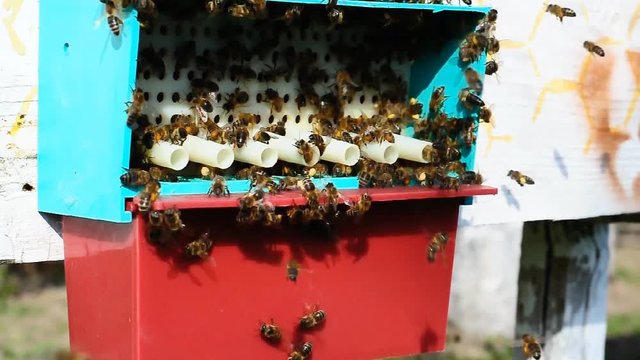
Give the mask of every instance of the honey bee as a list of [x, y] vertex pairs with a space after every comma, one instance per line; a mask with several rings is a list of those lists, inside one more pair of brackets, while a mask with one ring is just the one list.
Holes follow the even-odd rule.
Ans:
[[237, 81], [235, 82], [250, 80], [257, 78], [257, 73], [249, 66], [235, 65], [229, 66], [230, 79]]
[[267, 17], [267, 9], [266, 0], [248, 0], [248, 2], [251, 7], [252, 12], [254, 18], [263, 18]]
[[589, 53], [599, 55], [597, 56], [603, 57], [605, 56], [605, 52], [602, 47], [599, 46], [593, 42], [589, 41], [584, 41], [583, 46]]
[[309, 134], [309, 138], [308, 142], [313, 145], [317, 146], [319, 150], [321, 155], [323, 154], [325, 150], [327, 145], [324, 140], [324, 138], [319, 134], [314, 134]]
[[462, 136], [462, 140], [464, 145], [468, 148], [472, 146], [475, 144], [477, 137], [476, 133], [477, 129], [477, 127], [472, 121], [467, 127], [464, 132]]
[[213, 179], [209, 190], [207, 194], [210, 196], [215, 195], [216, 197], [225, 196], [230, 196], [230, 192], [225, 180], [223, 176], [218, 175], [213, 178]]
[[238, 126], [234, 124], [228, 126], [224, 129], [225, 133], [224, 137], [227, 142], [231, 144], [236, 148], [242, 148], [246, 143], [250, 135], [247, 127], [243, 126]]
[[547, 7], [546, 12], [550, 13], [554, 15], [562, 22], [564, 17], [576, 17], [576, 15], [575, 11], [569, 8], [562, 7], [558, 5], [550, 4]]
[[459, 56], [460, 60], [464, 63], [473, 62], [477, 61], [482, 53], [486, 50], [489, 43], [489, 39], [484, 35], [476, 32], [468, 34], [466, 38], [461, 42], [459, 49]]
[[490, 37], [489, 36], [487, 45], [486, 50], [489, 55], [493, 55], [499, 52], [500, 48], [500, 42], [494, 37]]
[[267, 127], [263, 128], [266, 131], [277, 134], [285, 137], [286, 131], [285, 123], [283, 121], [279, 121], [273, 124], [272, 124]]
[[209, 14], [210, 15], [217, 15], [223, 12], [225, 5], [226, 1], [224, 0], [210, 0], [212, 1], [207, 1], [205, 5], [206, 9], [206, 10]]
[[284, 104], [284, 99], [279, 95], [278, 91], [277, 91], [273, 89], [269, 88], [265, 90], [265, 97], [263, 101], [263, 102], [267, 102], [271, 104], [271, 113], [276, 112], [282, 112], [282, 111]]
[[153, 166], [149, 168], [149, 173], [152, 179], [159, 181], [172, 182], [177, 182], [178, 180], [177, 176], [173, 173], [170, 172], [166, 169], [161, 168], [159, 167]]
[[461, 186], [460, 180], [457, 176], [446, 175], [441, 178], [440, 188], [443, 189], [450, 189], [459, 190], [460, 184]]
[[146, 184], [145, 185], [144, 192], [149, 193], [151, 202], [153, 202], [157, 200], [157, 199], [160, 194], [160, 184], [157, 180], [153, 179], [152, 179]]
[[304, 216], [304, 212], [302, 208], [297, 206], [293, 206], [289, 209], [288, 209], [286, 214], [290, 224], [298, 224], [302, 222]]
[[350, 103], [352, 102], [356, 92], [362, 90], [360, 86], [355, 84], [352, 79], [351, 76], [347, 70], [339, 70], [336, 74], [336, 88], [340, 104]]
[[287, 360], [305, 360], [309, 358], [312, 352], [312, 343], [310, 342], [305, 342], [300, 349], [300, 351], [295, 350], [291, 352]]
[[219, 143], [223, 143], [225, 142], [224, 137], [224, 132], [223, 128], [219, 126], [213, 121], [209, 119], [206, 119], [208, 120], [204, 122], [204, 126], [206, 127], [207, 131], [207, 140], [213, 141]]
[[339, 201], [342, 197], [333, 183], [330, 182], [325, 185], [325, 188], [321, 191], [327, 196], [327, 204], [330, 208], [332, 214], [337, 214], [338, 210], [338, 205]]
[[287, 8], [283, 17], [284, 20], [287, 24], [288, 25], [292, 24], [295, 19], [299, 18], [303, 9], [303, 5], [291, 5], [291, 6]]
[[231, 16], [243, 18], [245, 17], [249, 17], [252, 15], [252, 11], [250, 7], [248, 5], [244, 4], [233, 4], [228, 7], [228, 12]]
[[125, 104], [128, 105], [127, 112], [128, 117], [127, 118], [127, 126], [131, 128], [136, 122], [144, 107], [145, 101], [144, 92], [140, 89], [135, 89], [133, 92], [132, 101]]
[[335, 163], [330, 174], [334, 177], [337, 177], [350, 176], [352, 172], [352, 168], [349, 166]]
[[298, 151], [300, 155], [302, 155], [304, 159], [305, 163], [309, 164], [313, 161], [314, 155], [313, 146], [309, 143], [302, 139], [300, 139], [294, 143], [294, 146], [299, 149]]
[[429, 106], [429, 110], [431, 113], [435, 113], [439, 112], [446, 98], [445, 93], [444, 95], [445, 88], [444, 86], [440, 86], [433, 90], [430, 100]]
[[299, 272], [300, 265], [294, 260], [293, 259], [288, 262], [287, 267], [287, 276], [290, 281], [296, 282]]
[[181, 127], [176, 127], [171, 131], [170, 138], [171, 143], [178, 145], [183, 145], [186, 140], [187, 136], [189, 135], [186, 129]]
[[361, 218], [364, 214], [370, 210], [372, 203], [372, 198], [368, 193], [364, 193], [355, 204], [350, 206], [350, 207], [347, 211], [347, 215], [356, 217]]
[[223, 103], [223, 108], [226, 112], [230, 112], [240, 105], [244, 104], [248, 101], [249, 97], [248, 92], [242, 91], [238, 88], [236, 88], [233, 93], [228, 93], [226, 96], [226, 100], [224, 104]]
[[137, 169], [128, 169], [125, 174], [121, 175], [120, 177], [121, 185], [129, 187], [146, 185], [151, 179], [150, 173], [145, 170]]
[[163, 235], [164, 215], [161, 211], [153, 210], [148, 213], [148, 240], [152, 243], [156, 245], [161, 245], [167, 242], [163, 240]]
[[429, 186], [429, 187], [433, 186], [437, 177], [437, 167], [434, 165], [429, 165], [417, 168], [416, 168], [414, 172], [414, 176], [415, 178], [421, 186]]
[[397, 166], [394, 172], [394, 177], [395, 179], [400, 185], [407, 186], [411, 183], [411, 179], [413, 178], [414, 174], [414, 169], [409, 167], [405, 167]]
[[483, 84], [480, 78], [480, 75], [476, 71], [471, 68], [467, 68], [464, 73], [467, 83], [469, 86], [469, 88], [477, 93], [481, 93], [483, 89]]
[[267, 144], [268, 144], [271, 138], [271, 137], [267, 132], [263, 130], [259, 130], [254, 134], [253, 139], [254, 141], [261, 142]]
[[434, 262], [436, 259], [436, 254], [444, 250], [444, 248], [448, 241], [448, 237], [444, 232], [439, 232], [434, 234], [431, 240], [427, 249], [427, 258], [429, 262]]
[[107, 22], [110, 29], [114, 36], [119, 36], [120, 34], [123, 23], [122, 19], [120, 18], [118, 14], [120, 10], [116, 5], [116, 1], [112, 0], [107, 0], [103, 3], [105, 3], [105, 9], [107, 17]]
[[184, 228], [184, 224], [182, 223], [180, 210], [174, 207], [165, 210], [164, 215], [164, 221], [165, 225], [169, 231], [174, 232], [180, 231]]
[[260, 334], [263, 339], [268, 342], [274, 344], [280, 341], [282, 336], [280, 328], [276, 324], [275, 326], [274, 322], [272, 318], [269, 324], [262, 322], [260, 326]]
[[333, 28], [334, 26], [342, 24], [344, 21], [344, 14], [342, 9], [338, 8], [337, 4], [338, 0], [329, 0], [327, 4], [327, 14], [330, 25], [331, 24], [330, 28]]
[[299, 178], [290, 176], [286, 176], [286, 177], [280, 179], [278, 186], [278, 187], [280, 191], [284, 191], [293, 190], [298, 188], [298, 184]]
[[151, 194], [148, 192], [143, 190], [139, 193], [138, 198], [139, 196], [138, 205], [138, 210], [139, 212], [144, 214], [148, 213], [151, 209], [152, 203], [151, 198]]
[[490, 76], [497, 73], [499, 69], [498, 63], [494, 60], [489, 60], [485, 65], [485, 74]]
[[532, 185], [535, 184], [534, 180], [530, 177], [521, 173], [520, 171], [513, 170], [509, 170], [508, 174], [506, 175], [508, 176], [515, 181], [521, 186], [523, 186], [526, 184]]
[[484, 102], [479, 96], [472, 92], [469, 88], [466, 88], [461, 90], [459, 94], [459, 98], [460, 102], [464, 105], [466, 109], [471, 110], [475, 107], [481, 107], [486, 106]]
[[477, 173], [473, 171], [464, 171], [460, 176], [460, 180], [462, 184], [474, 184], [479, 185], [483, 183], [483, 176], [479, 173]]
[[527, 359], [534, 358], [532, 359], [539, 360], [542, 356], [542, 348], [540, 344], [533, 335], [525, 334], [522, 337], [522, 350], [524, 354]]
[[312, 329], [322, 323], [326, 318], [326, 314], [324, 310], [318, 310], [318, 309], [314, 311], [303, 316], [299, 321], [299, 327], [304, 330]]
[[327, 165], [323, 163], [318, 163], [314, 165], [305, 169], [304, 174], [310, 177], [320, 177], [327, 176], [329, 172], [329, 169]]
[[495, 128], [495, 118], [493, 117], [493, 113], [491, 109], [485, 106], [481, 107], [478, 114], [478, 118], [480, 122], [491, 124], [492, 127]]
[[198, 239], [187, 243], [184, 247], [184, 251], [185, 255], [189, 257], [194, 258], [206, 259], [209, 255], [212, 248], [213, 242], [210, 237], [209, 232], [205, 232], [200, 235]]

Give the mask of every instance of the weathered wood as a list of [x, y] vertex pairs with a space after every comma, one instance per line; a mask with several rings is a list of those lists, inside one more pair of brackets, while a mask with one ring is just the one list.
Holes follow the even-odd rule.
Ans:
[[[518, 310], [516, 331], [518, 336], [526, 333], [545, 337], [545, 358], [550, 359], [564, 359], [599, 360], [604, 358], [604, 348], [606, 333], [606, 308], [609, 253], [608, 244], [609, 224], [596, 220], [545, 222], [526, 223], [525, 227], [522, 252], [522, 264], [519, 283]], [[521, 354], [517, 353], [515, 358], [522, 358]]]

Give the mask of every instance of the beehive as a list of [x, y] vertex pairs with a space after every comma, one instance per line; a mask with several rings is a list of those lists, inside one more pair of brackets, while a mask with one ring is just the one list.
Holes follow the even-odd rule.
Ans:
[[[472, 116], [456, 101], [459, 91], [467, 86], [463, 73], [468, 66], [459, 62], [458, 46], [466, 34], [472, 31], [488, 9], [443, 5], [357, 1], [346, 1], [338, 3], [345, 11], [345, 25], [327, 26], [325, 5], [304, 1], [304, 13], [314, 22], [297, 22], [285, 27], [280, 19], [270, 22], [222, 17], [208, 17], [203, 11], [177, 20], [161, 13], [154, 28], [141, 31], [134, 11], [124, 11], [121, 15], [124, 22], [120, 37], [109, 33], [102, 3], [65, 1], [41, 5], [41, 40], [39, 154], [39, 207], [41, 211], [118, 222], [131, 222], [131, 213], [125, 210], [125, 201], [135, 196], [137, 189], [122, 188], [119, 180], [124, 168], [132, 167], [132, 130], [126, 126], [125, 102], [130, 101], [132, 89], [141, 88], [147, 100], [144, 111], [152, 122], [167, 124], [173, 114], [193, 114], [193, 106], [189, 99], [189, 84], [192, 79], [207, 75], [219, 85], [218, 102], [209, 116], [223, 126], [242, 112], [260, 115], [261, 122], [256, 128], [281, 120], [286, 121], [287, 137], [300, 139], [310, 127], [311, 107], [298, 108], [294, 100], [300, 90], [294, 76], [288, 81], [280, 79], [272, 83], [232, 79], [227, 74], [219, 79], [204, 73], [191, 58], [183, 69], [174, 74], [175, 50], [187, 41], [195, 41], [197, 55], [219, 51], [233, 41], [252, 50], [277, 30], [277, 46], [262, 56], [252, 53], [250, 60], [234, 63], [250, 67], [257, 73], [283, 62], [287, 48], [293, 47], [297, 53], [308, 50], [317, 56], [317, 65], [328, 74], [314, 87], [320, 95], [331, 91], [336, 71], [347, 65], [335, 50], [336, 44], [373, 50], [369, 54], [375, 54], [377, 34], [385, 34], [386, 40], [406, 35], [406, 24], [380, 21], [388, 13], [404, 22], [420, 13], [423, 19], [411, 60], [385, 49], [390, 60], [374, 61], [376, 71], [387, 65], [408, 84], [407, 98], [415, 97], [427, 107], [432, 91], [439, 86], [444, 86], [448, 98], [443, 109], [451, 118]], [[152, 45], [156, 50], [165, 49], [166, 76], [161, 80], [153, 74], [137, 73], [137, 61], [140, 51]], [[382, 92], [364, 87], [344, 109], [345, 115], [372, 115]], [[205, 194], [210, 182], [195, 177], [162, 184], [162, 195]], [[227, 94], [237, 87], [250, 93], [248, 103], [232, 111], [222, 109]], [[281, 112], [272, 112], [269, 104], [257, 98], [268, 87], [276, 90], [287, 100]], [[341, 189], [357, 188], [357, 178], [320, 178], [319, 185], [331, 181]], [[289, 2], [269, 2], [268, 9], [274, 18], [286, 10]], [[242, 192], [248, 189], [248, 181], [235, 181], [229, 176], [229, 185], [232, 192]], [[464, 149], [463, 161], [473, 169], [475, 147]], [[484, 55], [470, 66], [479, 73], [484, 74]], [[180, 2], [186, 8], [202, 3], [197, 1]], [[402, 130], [405, 135], [413, 136], [410, 126]], [[224, 31], [235, 26], [239, 29], [230, 34]], [[163, 2], [157, 1], [161, 11]]]

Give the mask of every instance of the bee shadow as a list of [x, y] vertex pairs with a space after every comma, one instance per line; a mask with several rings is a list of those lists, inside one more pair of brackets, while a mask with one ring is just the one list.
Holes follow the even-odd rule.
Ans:
[[509, 206], [515, 207], [518, 210], [520, 210], [520, 204], [519, 202], [508, 187], [502, 184], [501, 188], [501, 192], [503, 193], [506, 200]]

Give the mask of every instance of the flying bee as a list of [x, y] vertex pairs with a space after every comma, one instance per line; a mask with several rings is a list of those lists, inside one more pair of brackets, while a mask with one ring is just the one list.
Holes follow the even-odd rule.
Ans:
[[524, 354], [527, 359], [533, 358], [533, 359], [537, 360], [541, 359], [542, 355], [542, 348], [540, 344], [537, 339], [533, 336], [525, 333], [522, 337], [522, 350]]
[[330, 174], [334, 177], [337, 177], [350, 176], [352, 172], [352, 168], [349, 166], [335, 163]]
[[429, 106], [429, 110], [431, 113], [435, 113], [439, 112], [446, 98], [444, 91], [445, 91], [445, 87], [444, 86], [440, 86], [433, 90], [430, 100]]
[[474, 93], [468, 88], [465, 88], [460, 91], [459, 96], [459, 100], [464, 106], [467, 110], [471, 110], [475, 107], [481, 107], [486, 106], [484, 102], [478, 95]]
[[550, 4], [547, 7], [546, 12], [550, 13], [554, 15], [562, 22], [564, 17], [576, 17], [576, 15], [575, 11], [569, 8], [562, 7], [558, 5]]
[[165, 210], [164, 215], [164, 222], [167, 229], [172, 232], [176, 232], [181, 230], [184, 228], [184, 224], [182, 223], [180, 210], [174, 207]]
[[260, 334], [263, 339], [268, 342], [274, 344], [280, 341], [282, 336], [280, 328], [276, 324], [275, 326], [274, 322], [272, 318], [269, 324], [262, 322], [260, 326]]
[[467, 83], [468, 84], [470, 89], [474, 90], [477, 93], [481, 93], [483, 89], [483, 84], [479, 74], [474, 70], [471, 68], [467, 68], [464, 73]]
[[526, 184], [532, 185], [535, 184], [534, 180], [530, 177], [521, 173], [520, 171], [513, 170], [509, 170], [508, 174], [506, 175], [508, 176], [515, 181], [521, 186], [523, 186]]
[[583, 46], [589, 53], [599, 55], [597, 56], [603, 57], [605, 56], [605, 52], [602, 47], [599, 46], [593, 42], [589, 41], [584, 41]]
[[342, 9], [338, 8], [337, 4], [338, 0], [329, 0], [326, 7], [327, 9], [327, 14], [330, 25], [330, 28], [332, 28], [343, 23], [344, 21], [344, 13]]
[[262, 102], [267, 102], [271, 104], [271, 113], [276, 112], [282, 112], [282, 111], [284, 104], [284, 99], [279, 95], [278, 91], [275, 90], [271, 88], [269, 88], [265, 90], [265, 98]]
[[185, 255], [189, 257], [194, 258], [206, 259], [209, 255], [212, 249], [213, 241], [211, 240], [209, 232], [205, 232], [200, 235], [198, 239], [187, 243], [184, 247], [184, 251]]
[[498, 63], [494, 60], [489, 60], [485, 65], [485, 74], [490, 76], [497, 73], [499, 69], [499, 67]]
[[261, 129], [262, 130], [259, 130], [254, 134], [253, 139], [254, 141], [261, 142], [267, 144], [268, 144], [271, 138], [271, 137], [266, 131]]
[[370, 210], [372, 203], [372, 198], [368, 193], [364, 193], [355, 204], [350, 206], [350, 207], [347, 211], [347, 215], [356, 217], [361, 218], [364, 214]]
[[152, 179], [148, 171], [139, 169], [128, 169], [125, 174], [121, 175], [120, 178], [121, 184], [128, 187], [139, 186], [145, 185]]
[[162, 212], [155, 210], [149, 212], [148, 219], [148, 240], [152, 243], [158, 245], [165, 243], [163, 240], [163, 235], [164, 215]]
[[299, 140], [295, 142], [293, 146], [294, 146], [299, 149], [298, 150], [299, 154], [303, 156], [305, 163], [309, 164], [313, 161], [314, 155], [314, 149], [312, 145], [308, 142], [302, 139], [299, 139]]
[[304, 330], [312, 329], [322, 323], [326, 318], [326, 314], [324, 310], [316, 310], [303, 316], [299, 321], [299, 327]]
[[434, 234], [431, 240], [427, 249], [427, 258], [429, 262], [434, 262], [436, 258], [436, 254], [444, 250], [444, 248], [448, 241], [448, 237], [444, 232], [439, 232]]
[[326, 149], [327, 144], [325, 143], [324, 139], [321, 135], [313, 133], [309, 135], [309, 139], [308, 142], [318, 147], [321, 156], [323, 154], [325, 149]]
[[223, 196], [230, 196], [230, 192], [225, 180], [223, 176], [217, 175], [212, 180], [212, 182], [210, 188], [208, 192], [208, 196], [214, 196], [218, 197]]
[[133, 92], [132, 101], [127, 103], [128, 106], [126, 111], [128, 116], [127, 119], [127, 126], [131, 128], [137, 121], [144, 107], [145, 101], [144, 92], [140, 89], [135, 89]]
[[247, 92], [242, 91], [238, 88], [236, 88], [233, 93], [228, 93], [226, 96], [226, 101], [223, 105], [224, 112], [230, 112], [240, 105], [245, 104], [249, 100], [249, 96]]
[[291, 25], [295, 19], [299, 18], [303, 9], [303, 5], [301, 5], [295, 4], [297, 5], [292, 5], [288, 7], [284, 14], [283, 18], [287, 25]]
[[288, 358], [286, 359], [289, 360], [305, 360], [309, 358], [312, 352], [312, 343], [310, 342], [305, 342], [302, 346], [298, 352], [298, 350], [294, 350], [290, 353]]
[[300, 267], [297, 261], [296, 261], [292, 259], [287, 264], [287, 278], [291, 281], [296, 282], [299, 273], [299, 269]]
[[479, 173], [472, 171], [464, 171], [460, 176], [460, 182], [463, 184], [474, 184], [478, 185], [482, 184], [484, 180], [482, 175]]
[[119, 9], [116, 5], [116, 1], [112, 0], [106, 0], [105, 5], [105, 9], [107, 17], [107, 22], [110, 29], [114, 36], [119, 36], [120, 34], [123, 23], [122, 19], [119, 16]]
[[206, 9], [206, 10], [209, 14], [210, 15], [217, 15], [223, 12], [224, 10], [225, 5], [226, 1], [224, 0], [210, 0], [212, 1], [207, 1], [205, 5]]

